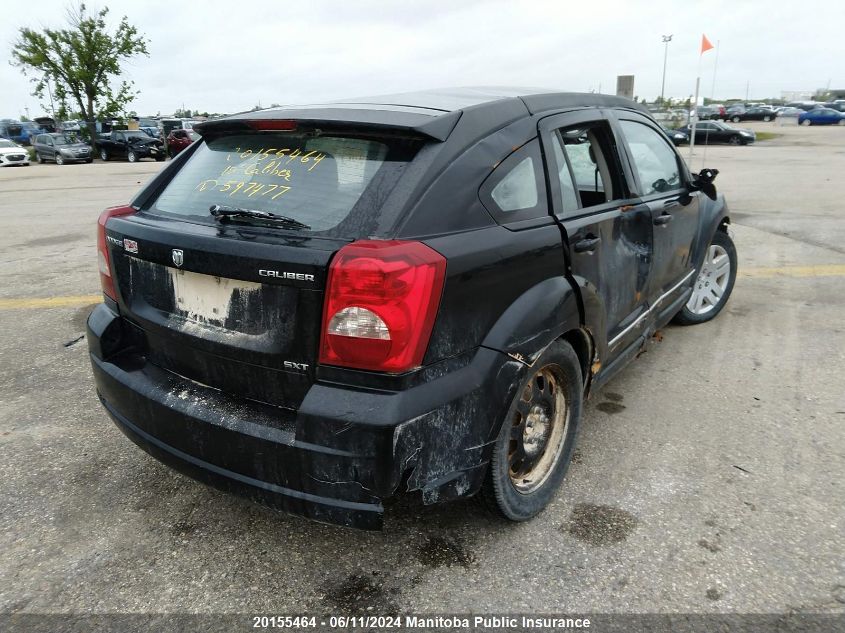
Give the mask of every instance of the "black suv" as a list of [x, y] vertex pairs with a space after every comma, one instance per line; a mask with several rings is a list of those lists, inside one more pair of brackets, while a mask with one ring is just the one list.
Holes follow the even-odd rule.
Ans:
[[88, 320], [88, 341], [99, 398], [120, 429], [150, 454], [195, 478], [313, 519], [363, 528], [381, 527], [384, 499], [402, 491], [418, 491], [426, 504], [482, 493], [493, 509], [512, 521], [530, 519], [550, 501], [569, 466], [584, 397], [611, 378], [670, 320], [692, 325], [718, 315], [731, 293], [737, 268], [725, 203], [712, 184], [715, 169], [693, 175], [646, 109], [626, 99], [601, 95], [460, 90], [400, 95], [326, 105], [265, 110], [204, 123], [197, 128], [203, 139], [186, 149], [126, 206], [109, 209], [99, 219], [99, 260], [104, 299]]
[[35, 157], [40, 164], [48, 160], [55, 161], [57, 165], [63, 165], [72, 162], [82, 162], [91, 163], [93, 159], [91, 147], [73, 135], [60, 133], [47, 133], [35, 135], [32, 144], [35, 153]]

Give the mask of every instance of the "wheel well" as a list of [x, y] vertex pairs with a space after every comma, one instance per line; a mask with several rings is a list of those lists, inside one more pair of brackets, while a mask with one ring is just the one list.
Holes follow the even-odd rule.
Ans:
[[723, 232], [727, 233], [728, 229], [728, 225], [731, 223], [730, 218], [726, 216], [720, 222], [718, 229], [719, 230]]
[[562, 335], [560, 338], [570, 344], [578, 357], [582, 373], [582, 379], [585, 385], [589, 377], [589, 372], [592, 356], [592, 342], [588, 334], [581, 329], [571, 330]]

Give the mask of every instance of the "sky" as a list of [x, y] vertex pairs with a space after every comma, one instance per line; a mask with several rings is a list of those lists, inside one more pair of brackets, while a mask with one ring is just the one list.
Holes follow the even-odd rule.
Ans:
[[[634, 94], [652, 100], [660, 94], [664, 57], [663, 35], [674, 35], [668, 49], [665, 96], [684, 99], [693, 94], [700, 67], [702, 96], [724, 99], [779, 97], [782, 91], [810, 91], [827, 87], [845, 89], [845, 39], [841, 35], [845, 6], [838, 0], [826, 4], [831, 15], [801, 10], [801, 5], [783, 0], [706, 0], [551, 1], [491, 0], [370, 0], [342, 1], [184, 0], [88, 0], [89, 10], [106, 6], [115, 25], [124, 14], [149, 39], [149, 57], [138, 57], [125, 64], [125, 74], [141, 92], [130, 108], [141, 115], [170, 114], [177, 108], [214, 112], [238, 112], [257, 105], [318, 103], [334, 99], [456, 86], [532, 86], [571, 91], [615, 92], [617, 74], [635, 74]], [[21, 70], [10, 65], [12, 47], [21, 27], [63, 26], [67, 0], [33, 0], [2, 12], [0, 31], [0, 118], [34, 117], [46, 113]], [[702, 33], [719, 49], [698, 56]]]

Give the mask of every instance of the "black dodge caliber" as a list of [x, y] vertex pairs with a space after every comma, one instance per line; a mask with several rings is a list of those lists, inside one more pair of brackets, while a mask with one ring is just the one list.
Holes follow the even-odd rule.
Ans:
[[567, 472], [585, 396], [611, 378], [671, 319], [686, 325], [707, 321], [719, 314], [731, 292], [738, 267], [725, 204], [713, 185], [715, 169], [693, 175], [647, 110], [623, 98], [583, 94], [463, 89], [259, 111], [204, 123], [196, 128], [203, 138], [184, 151], [126, 206], [107, 209], [99, 218], [99, 261], [104, 300], [87, 321], [89, 348], [99, 398], [120, 429], [148, 453], [194, 478], [311, 519], [370, 529], [382, 526], [384, 499], [401, 492], [418, 492], [428, 504], [480, 493], [493, 509], [511, 521], [529, 520], [549, 502]]

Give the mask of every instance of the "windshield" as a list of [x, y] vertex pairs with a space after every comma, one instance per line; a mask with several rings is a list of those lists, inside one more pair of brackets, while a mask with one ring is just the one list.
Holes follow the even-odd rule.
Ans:
[[54, 142], [57, 146], [58, 145], [72, 144], [77, 142], [75, 138], [71, 136], [67, 135], [57, 135], [53, 136]]
[[127, 140], [139, 139], [143, 140], [147, 140], [152, 137], [145, 132], [141, 131], [132, 131], [130, 132], [123, 132]]
[[391, 188], [384, 181], [392, 184], [402, 167], [416, 152], [416, 143], [406, 140], [380, 140], [334, 136], [310, 136], [286, 133], [230, 135], [211, 139], [202, 144], [161, 193], [150, 210], [180, 216], [193, 216], [211, 221], [209, 210], [212, 205], [234, 206], [284, 215], [309, 225], [315, 232], [331, 230], [349, 216], [356, 204], [369, 192], [368, 210], [378, 209]]
[[2, 139], [0, 139], [0, 148], [14, 148], [18, 146], [14, 143], [8, 140]]

